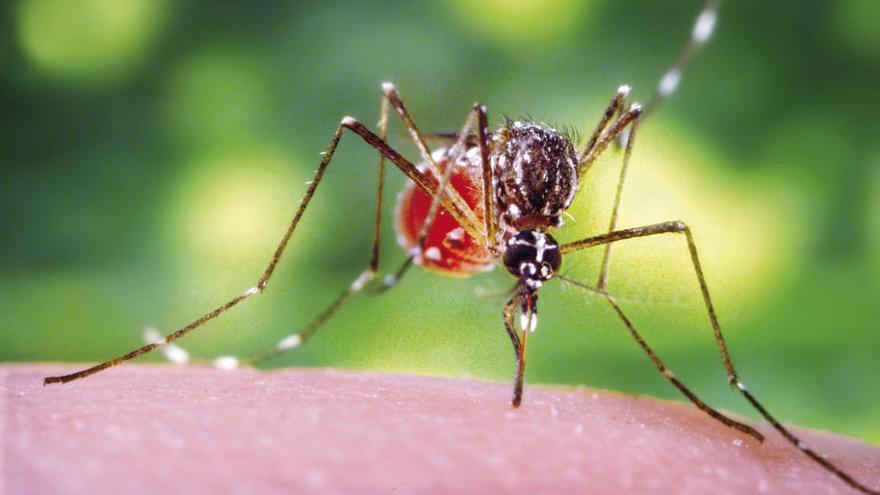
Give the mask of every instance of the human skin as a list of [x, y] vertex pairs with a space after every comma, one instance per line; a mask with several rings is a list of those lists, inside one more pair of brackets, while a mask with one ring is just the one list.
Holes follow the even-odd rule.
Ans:
[[[72, 371], [68, 366], [0, 366], [0, 420], [2, 492], [10, 494], [85, 493], [96, 494], [187, 493], [449, 493], [731, 494], [750, 493], [833, 494], [856, 493], [765, 426], [756, 426], [768, 438], [762, 443], [716, 422], [690, 405], [599, 390], [527, 386], [522, 407], [513, 410], [509, 404], [510, 384], [458, 379], [314, 369], [290, 369], [272, 372], [245, 370], [226, 372], [207, 368], [127, 365], [70, 384], [43, 386], [42, 377]], [[805, 441], [868, 486], [880, 486], [880, 448], [828, 433], [796, 429]]]

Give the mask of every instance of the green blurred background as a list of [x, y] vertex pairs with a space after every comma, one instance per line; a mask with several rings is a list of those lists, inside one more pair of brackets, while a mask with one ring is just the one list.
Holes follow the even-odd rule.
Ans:
[[[139, 346], [145, 324], [168, 332], [254, 285], [341, 116], [352, 115], [371, 125], [377, 121], [381, 81], [394, 80], [423, 130], [457, 130], [474, 100], [488, 104], [494, 126], [506, 115], [529, 115], [589, 132], [618, 84], [630, 83], [635, 98], [645, 102], [689, 35], [700, 1], [458, 0], [447, 2], [283, 2], [132, 0], [18, 0], [0, 7], [0, 167], [0, 360], [97, 362]], [[677, 94], [644, 123], [623, 205], [622, 227], [680, 218], [693, 226], [728, 340], [744, 381], [787, 422], [850, 433], [880, 444], [880, 334], [880, 156], [877, 89], [880, 82], [880, 4], [872, 0], [727, 2], [714, 38], [687, 73]], [[306, 346], [266, 366], [325, 366], [510, 380], [513, 354], [499, 317], [503, 299], [475, 296], [475, 290], [504, 290], [511, 281], [503, 270], [458, 280], [416, 270], [388, 295], [355, 299]], [[369, 257], [376, 159], [371, 149], [347, 136], [268, 291], [181, 342], [199, 358], [256, 352], [303, 326], [362, 270]], [[614, 250], [611, 285], [634, 320], [672, 369], [712, 404], [752, 417], [756, 416], [727, 385], [681, 238], [635, 240]], [[541, 324], [530, 343], [527, 382], [585, 385], [682, 400], [655, 370], [604, 302], [551, 283], [542, 293]], [[558, 239], [570, 240], [599, 232], [605, 224], [620, 154], [610, 152], [590, 174]], [[592, 282], [597, 274], [596, 252], [567, 257], [565, 274]], [[389, 269], [403, 260], [389, 220], [384, 228], [383, 265]], [[386, 212], [390, 220], [401, 174], [390, 169]], [[391, 142], [416, 158], [396, 121]]]

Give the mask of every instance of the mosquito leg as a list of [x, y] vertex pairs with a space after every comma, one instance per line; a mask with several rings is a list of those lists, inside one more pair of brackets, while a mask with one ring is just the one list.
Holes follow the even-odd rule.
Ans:
[[[274, 272], [291, 238], [325, 173], [344, 131], [348, 130], [358, 135], [394, 164], [423, 190], [432, 196], [437, 190], [433, 183], [426, 177], [410, 162], [392, 148], [382, 139], [352, 117], [345, 117], [336, 129], [310, 185], [265, 270], [256, 285], [186, 325], [158, 340], [138, 348], [128, 353], [92, 367], [66, 375], [46, 377], [43, 384], [64, 383], [85, 377], [132, 359], [175, 341], [185, 335], [236, 306], [243, 301], [265, 290], [269, 280]], [[479, 227], [468, 223], [463, 212], [449, 199], [448, 195], [442, 195], [441, 202], [444, 208], [472, 235], [480, 235]]]
[[[453, 164], [448, 164], [440, 177], [439, 184], [437, 188], [438, 193], [433, 196], [428, 212], [422, 225], [419, 234], [417, 242], [418, 251], [416, 257], [420, 257], [428, 235], [439, 211], [441, 196], [440, 191], [454, 190], [454, 188], [447, 188], [455, 168]], [[455, 144], [446, 151], [453, 156], [463, 151], [465, 142], [475, 119], [475, 114], [479, 112], [479, 105], [468, 114], [463, 127]], [[400, 274], [402, 276], [407, 267], [405, 263]], [[413, 130], [414, 135], [418, 136], [418, 131]], [[391, 100], [393, 105], [395, 100]], [[418, 139], [422, 139], [419, 135]]]
[[[242, 360], [241, 364], [250, 365], [276, 356], [290, 349], [297, 347], [306, 341], [356, 293], [362, 290], [364, 286], [378, 272], [382, 190], [382, 172], [384, 165], [384, 156], [380, 156], [380, 172], [373, 252], [373, 256], [369, 269], [363, 273], [327, 308], [301, 332], [289, 335], [280, 341], [273, 347]], [[441, 179], [420, 232], [417, 244], [420, 253], [438, 213], [441, 202], [440, 191], [444, 190], [449, 182], [454, 168], [450, 166], [443, 171]], [[386, 83], [386, 95], [382, 101], [380, 125], [380, 135], [384, 138], [387, 134], [387, 106], [389, 102], [396, 107], [401, 108], [400, 112], [405, 123], [410, 127], [411, 121], [393, 87]], [[485, 108], [477, 104], [469, 114], [455, 144], [451, 149], [452, 154], [462, 150], [477, 115], [482, 115], [485, 122]], [[412, 265], [414, 258], [411, 254], [397, 271], [386, 279], [379, 292], [384, 292], [395, 285]], [[239, 366], [239, 361], [232, 356], [220, 357], [216, 362], [221, 367], [230, 368]], [[413, 124], [410, 128], [416, 141], [421, 143], [421, 138]], [[426, 147], [424, 153], [429, 154]]]
[[[683, 72], [698, 51], [711, 37], [716, 23], [721, 0], [707, 0], [696, 20], [690, 38], [673, 65], [660, 80], [656, 91], [641, 112], [641, 116], [636, 118], [628, 129], [622, 128], [615, 141], [626, 148], [616, 190], [608, 232], [615, 229], [626, 174], [638, 125], [652, 110], [675, 91], [681, 78]], [[618, 91], [602, 118], [599, 125], [587, 145], [581, 158], [583, 163], [589, 152], [596, 144], [602, 131], [616, 111], [622, 110], [625, 99], [629, 90], [629, 86], [623, 86]], [[606, 244], [597, 285], [599, 289], [606, 289], [610, 260], [611, 244]]]
[[[161, 349], [162, 353], [169, 362], [180, 365], [184, 365], [190, 363], [190, 355], [186, 350], [173, 343], [165, 345]], [[142, 334], [145, 343], [148, 344], [155, 342], [160, 341], [163, 337], [154, 327], [147, 327]]]
[[[249, 366], [274, 357], [303, 344], [348, 301], [375, 277], [379, 270], [383, 196], [384, 184], [385, 155], [380, 152], [378, 164], [377, 199], [374, 220], [374, 231], [370, 262], [367, 269], [360, 274], [347, 288], [338, 295], [336, 299], [302, 330], [284, 337], [274, 346], [242, 359], [232, 356], [221, 356], [214, 360], [215, 367], [226, 369], [233, 369], [242, 365]], [[389, 102], [387, 98], [383, 96], [380, 103], [379, 136], [383, 141], [387, 140], [388, 112]]]
[[[381, 153], [379, 155], [377, 187], [377, 204], [375, 212], [374, 230], [371, 261], [370, 266], [374, 274], [378, 272], [379, 268], [381, 230], [382, 220], [382, 210], [384, 186], [385, 160], [385, 155]], [[388, 111], [388, 100], [383, 97], [380, 106], [379, 136], [383, 141], [387, 142]]]
[[[629, 134], [625, 147], [624, 154], [615, 192], [609, 224], [608, 232], [614, 231], [616, 227], [625, 179], [632, 153], [633, 147], [641, 117], [636, 117], [628, 130]], [[610, 255], [612, 243], [605, 244], [600, 273], [597, 283], [597, 288], [604, 290], [607, 285], [607, 281], [610, 265]]]
[[[444, 175], [439, 169], [435, 160], [425, 142], [424, 138], [416, 126], [405, 106], [395, 86], [389, 82], [385, 82], [382, 86], [385, 97], [390, 103], [408, 130], [421, 155], [423, 160], [428, 166], [432, 174], [439, 179]], [[459, 205], [471, 224], [475, 226], [482, 224], [479, 220], [454, 188], [443, 185], [439, 190], [444, 191], [444, 195], [449, 197], [453, 203]], [[471, 235], [479, 242], [483, 241], [484, 233], [480, 232], [476, 235]], [[464, 132], [459, 135], [458, 142], [463, 143], [469, 132]], [[469, 114], [468, 120], [472, 119]]]
[[[621, 86], [610, 102], [580, 157], [581, 164], [579, 173], [582, 180], [595, 160], [607, 146], [611, 142], [620, 142], [616, 139], [627, 134], [626, 146], [617, 185], [609, 223], [608, 233], [615, 229], [626, 175], [630, 159], [637, 126], [641, 115], [641, 109], [639, 105], [632, 105], [628, 111], [623, 111], [626, 98], [630, 90], [630, 86]], [[606, 244], [597, 286], [600, 290], [604, 290], [607, 284], [607, 277], [610, 264], [610, 254], [611, 244]], [[616, 119], [614, 124], [608, 128], [612, 118]]]
[[284, 337], [274, 346], [254, 354], [240, 361], [234, 357], [230, 356], [219, 357], [215, 361], [215, 366], [226, 369], [234, 368], [240, 365], [249, 366], [274, 357], [303, 344], [310, 338], [347, 302], [356, 294], [361, 291], [368, 282], [374, 277], [376, 272], [369, 268], [357, 278], [326, 308], [302, 330]]
[[[624, 147], [627, 140], [629, 136], [629, 129], [624, 129], [618, 136], [614, 141], [614, 147], [615, 151], [617, 151]], [[619, 118], [625, 112], [626, 106], [626, 98], [624, 98], [623, 104], [619, 107], [617, 113], [616, 118]]]
[[[474, 109], [478, 117], [478, 124], [477, 135], [479, 144], [482, 168], [483, 182], [484, 216], [484, 221], [486, 236], [486, 246], [495, 253], [496, 233], [494, 202], [494, 183], [492, 165], [489, 158], [488, 127], [486, 106], [480, 104], [475, 104]], [[466, 137], [463, 131], [462, 138]]]
[[598, 139], [593, 146], [585, 151], [580, 159], [578, 176], [582, 180], [589, 171], [595, 161], [608, 146], [612, 142], [631, 124], [639, 118], [642, 113], [642, 108], [639, 104], [635, 103], [616, 120], [607, 129]]
[[[694, 57], [712, 36], [717, 20], [721, 0], [707, 0], [694, 23], [690, 38], [680, 52], [672, 66], [665, 72], [658, 82], [656, 90], [644, 108], [643, 117], [651, 112], [676, 91], [685, 70]], [[600, 134], [604, 126], [615, 112], [606, 112], [598, 127], [581, 156], [582, 162]], [[618, 145], [625, 146], [629, 136], [628, 131], [622, 131], [616, 141]], [[618, 90], [618, 95], [623, 88], [630, 89], [627, 85]], [[620, 102], [617, 108], [623, 108]]]
[[623, 107], [625, 99], [631, 89], [627, 84], [619, 87], [616, 93], [609, 103], [598, 124], [580, 156], [580, 160], [582, 163], [589, 153], [595, 146], [610, 122]]
[[646, 115], [653, 111], [660, 104], [674, 93], [680, 82], [684, 71], [697, 53], [708, 41], [712, 37], [717, 20], [721, 0], [707, 0], [695, 21], [692, 29], [691, 36], [680, 52], [672, 66], [666, 71], [659, 81], [656, 91], [645, 106], [644, 114]]
[[[363, 289], [364, 285], [370, 281], [378, 271], [381, 213], [382, 169], [384, 165], [384, 156], [380, 156], [380, 178], [378, 187], [379, 193], [376, 215], [376, 225], [373, 246], [373, 256], [369, 268], [345, 290], [337, 298], [331, 305], [327, 308], [301, 332], [289, 335], [280, 341], [273, 347], [242, 360], [241, 364], [250, 365], [276, 356], [303, 343], [309, 338], [355, 294]], [[449, 166], [444, 170], [424, 223], [423, 223], [417, 244], [420, 253], [432, 225], [436, 218], [441, 202], [441, 192], [445, 189], [452, 175], [453, 167]], [[387, 136], [387, 106], [389, 102], [393, 105], [399, 101], [395, 91], [386, 82], [386, 95], [382, 101], [380, 125], [380, 135]], [[462, 149], [475, 119], [476, 108], [468, 116], [456, 143], [451, 149], [452, 154]], [[392, 287], [406, 272], [412, 264], [413, 256], [411, 254], [393, 276], [393, 283], [389, 284], [387, 278], [380, 291], [381, 293]], [[217, 363], [222, 367], [236, 367], [239, 363], [236, 358], [230, 356], [217, 359]], [[413, 128], [413, 135], [420, 140], [418, 131]], [[405, 122], [410, 122], [408, 115], [404, 110]]]
[[[455, 142], [447, 152], [452, 155], [464, 151], [467, 147], [471, 129], [474, 124], [474, 119], [478, 120], [481, 151], [483, 166], [484, 191], [484, 217], [489, 218], [493, 215], [492, 210], [493, 203], [492, 199], [494, 195], [491, 191], [491, 166], [488, 160], [488, 146], [486, 130], [486, 110], [484, 106], [476, 103], [468, 115], [460, 132], [456, 134]], [[424, 244], [439, 211], [440, 201], [440, 196], [436, 194], [433, 198], [424, 222], [421, 227], [416, 244], [418, 250], [416, 255], [410, 254], [405, 261], [393, 275], [388, 275], [379, 291], [382, 292], [397, 284], [423, 250]], [[438, 191], [444, 190], [448, 184], [454, 171], [454, 166], [447, 166], [443, 172], [438, 187]], [[494, 239], [494, 220], [485, 220], [486, 238], [490, 245]]]
[[390, 82], [383, 82], [382, 87], [384, 97], [392, 106], [409, 133], [411, 138], [417, 147], [424, 162], [427, 163], [431, 171], [436, 177], [440, 177], [442, 173], [436, 163], [423, 137], [405, 106], [394, 84]]
[[511, 403], [513, 407], [519, 407], [522, 399], [525, 364], [525, 353], [527, 332], [523, 331], [521, 338], [513, 322], [515, 308], [521, 303], [519, 291], [506, 304], [502, 313], [504, 324], [512, 343], [514, 349], [516, 364], [513, 393]]
[[[319, 330], [336, 312], [368, 283], [372, 280], [376, 272], [368, 269], [363, 272], [326, 308], [302, 330], [284, 337], [273, 346], [253, 354], [245, 358], [241, 358], [231, 355], [217, 357], [213, 362], [214, 367], [227, 370], [232, 370], [244, 366], [250, 366], [277, 356], [287, 351], [298, 347], [303, 344]], [[172, 343], [163, 348], [166, 359], [176, 364], [186, 364], [188, 357], [188, 352]], [[154, 342], [161, 337], [157, 334], [150, 334], [145, 333], [144, 337], [147, 342]]]
[[409, 270], [413, 266], [414, 258], [411, 254], [406, 259], [395, 272], [387, 275], [383, 281], [382, 285], [376, 289], [376, 293], [382, 293], [393, 287], [395, 287], [402, 278]]
[[562, 245], [560, 248], [563, 253], [573, 252], [599, 245], [635, 238], [668, 233], [682, 234], [685, 236], [690, 257], [713, 332], [729, 382], [784, 438], [825, 469], [839, 478], [851, 487], [862, 492], [877, 495], [880, 491], [870, 489], [856, 480], [851, 476], [833, 463], [817, 453], [776, 419], [748, 390], [737, 374], [719, 324], [714, 306], [711, 300], [701, 264], [691, 230], [685, 223], [678, 221], [671, 221], [641, 227], [619, 230]]
[[613, 296], [601, 288], [593, 288], [567, 277], [557, 276], [561, 280], [574, 286], [597, 294], [605, 299], [623, 322], [632, 336], [647, 355], [659, 372], [686, 396], [691, 402], [708, 415], [729, 427], [736, 429], [753, 437], [760, 441], [764, 441], [764, 436], [751, 427], [727, 416], [708, 405], [703, 401], [682, 382], [676, 376], [662, 361], [651, 347], [647, 343], [617, 303]]

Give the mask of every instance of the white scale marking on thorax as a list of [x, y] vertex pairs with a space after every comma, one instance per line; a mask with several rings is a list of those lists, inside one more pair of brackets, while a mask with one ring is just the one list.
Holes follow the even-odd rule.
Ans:
[[536, 256], [536, 261], [540, 263], [543, 261], [544, 252], [546, 248], [546, 240], [545, 236], [541, 234], [537, 234], [536, 237], [537, 238], [535, 247], [537, 251]]

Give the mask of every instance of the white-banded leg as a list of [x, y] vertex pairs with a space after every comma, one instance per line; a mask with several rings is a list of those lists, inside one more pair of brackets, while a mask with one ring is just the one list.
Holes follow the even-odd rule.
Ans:
[[[86, 369], [65, 375], [46, 377], [43, 384], [64, 383], [83, 378], [137, 357], [173, 342], [253, 296], [260, 293], [265, 289], [305, 211], [322, 179], [333, 157], [340, 139], [346, 130], [355, 133], [393, 163], [426, 193], [433, 196], [438, 190], [433, 182], [428, 179], [417, 167], [392, 148], [380, 137], [352, 117], [344, 117], [335, 131], [328, 147], [322, 154], [322, 159], [302, 200], [266, 268], [254, 287], [250, 288], [188, 324], [157, 340], [118, 357]], [[448, 195], [442, 194], [440, 200], [441, 204], [450, 214], [468, 233], [477, 238], [483, 235], [481, 226], [471, 221], [475, 214], [465, 205], [468, 215]]]
[[713, 418], [728, 426], [750, 435], [758, 440], [763, 442], [764, 436], [751, 427], [731, 418], [711, 407], [702, 400], [683, 383], [677, 377], [665, 364], [647, 343], [631, 321], [618, 304], [614, 297], [603, 288], [588, 286], [576, 280], [561, 276], [556, 276], [561, 280], [573, 286], [595, 294], [605, 299], [625, 325], [634, 339], [648, 356], [659, 372], [690, 400], [697, 407]]
[[625, 100], [631, 89], [627, 84], [619, 87], [617, 91], [609, 103], [600, 120], [592, 134], [579, 158], [579, 162], [583, 163], [590, 152], [595, 146], [612, 120], [620, 117], [619, 112], [625, 105]]
[[[562, 253], [572, 253], [591, 247], [617, 242], [623, 240], [670, 233], [684, 235], [692, 264], [701, 292], [702, 297], [729, 382], [785, 439], [822, 467], [839, 478], [851, 487], [865, 493], [878, 495], [880, 491], [871, 489], [856, 480], [833, 463], [817, 453], [778, 421], [748, 390], [737, 374], [733, 364], [715, 312], [692, 233], [685, 223], [678, 221], [671, 221], [651, 225], [615, 231], [562, 245]], [[645, 351], [656, 357], [640, 337], [619, 307], [609, 295], [605, 297], [623, 320]], [[607, 294], [607, 291], [596, 289], [601, 294]]]
[[[621, 168], [615, 191], [608, 231], [613, 231], [616, 226], [623, 189], [638, 126], [652, 110], [674, 93], [678, 86], [684, 70], [702, 46], [710, 39], [716, 24], [721, 0], [708, 0], [698, 15], [691, 32], [691, 36], [677, 57], [675, 62], [662, 76], [653, 95], [629, 128], [621, 127], [620, 132], [610, 137], [625, 149]], [[597, 144], [601, 134], [614, 114], [622, 112], [630, 86], [622, 86], [612, 100], [602, 117], [581, 158], [583, 173], [592, 165], [585, 162], [590, 150]], [[601, 268], [596, 287], [605, 290], [609, 271], [611, 244], [607, 244], [602, 259]]]
[[[374, 220], [374, 228], [370, 262], [367, 268], [320, 313], [302, 329], [279, 340], [275, 345], [244, 358], [231, 355], [217, 357], [213, 362], [214, 366], [221, 369], [230, 370], [236, 369], [242, 366], [249, 366], [274, 357], [300, 346], [310, 338], [347, 302], [357, 293], [364, 289], [380, 270], [380, 252], [385, 161], [385, 156], [380, 152], [378, 166], [377, 196]], [[387, 142], [389, 99], [383, 95], [380, 106], [379, 136], [382, 140]]]
[[707, 0], [697, 17], [692, 28], [690, 37], [676, 58], [674, 63], [660, 78], [655, 92], [644, 108], [644, 115], [649, 114], [674, 93], [680, 84], [684, 71], [699, 51], [709, 40], [714, 32], [717, 21], [721, 0]]
[[[174, 343], [170, 343], [160, 348], [162, 353], [168, 361], [174, 364], [183, 365], [188, 364], [190, 360], [190, 355], [186, 350]], [[154, 327], [149, 326], [145, 328], [144, 332], [142, 333], [143, 339], [146, 344], [156, 343], [161, 341], [163, 337]]]
[[[276, 356], [300, 345], [308, 339], [353, 296], [362, 290], [378, 271], [382, 197], [384, 156], [380, 156], [380, 173], [372, 260], [369, 268], [365, 271], [328, 307], [301, 332], [292, 334], [282, 339], [273, 347], [255, 354], [241, 361], [232, 356], [225, 356], [215, 360], [215, 366], [227, 369], [235, 368], [240, 364], [251, 365]], [[422, 225], [416, 245], [419, 252], [410, 253], [399, 269], [386, 277], [377, 292], [381, 293], [395, 286], [412, 265], [415, 257], [420, 256], [431, 227], [436, 219], [441, 203], [441, 191], [446, 191], [455, 167], [447, 166], [442, 172], [426, 218]], [[413, 121], [393, 84], [387, 82], [383, 84], [384, 94], [381, 107], [380, 134], [384, 140], [387, 135], [387, 116], [389, 104], [393, 107], [410, 133], [413, 140], [419, 148], [423, 158], [429, 165], [429, 170], [440, 170], [437, 165], [421, 134]], [[481, 150], [484, 156], [488, 157], [488, 145], [486, 139], [486, 111], [484, 105], [476, 104], [469, 113], [455, 143], [446, 152], [452, 155], [464, 152], [467, 140], [475, 121], [479, 122], [479, 130], [478, 134], [481, 138]], [[487, 225], [486, 233], [492, 232]]]
[[277, 356], [287, 351], [300, 346], [313, 336], [341, 307], [360, 291], [375, 277], [376, 270], [371, 267], [362, 272], [347, 288], [343, 290], [331, 304], [327, 307], [304, 328], [281, 339], [273, 346], [242, 359], [232, 356], [222, 356], [214, 359], [214, 367], [230, 370], [243, 366], [250, 366], [260, 362]]
[[[594, 136], [590, 140], [591, 145], [584, 149], [580, 157], [578, 175], [578, 179], [582, 182], [596, 160], [616, 138], [640, 117], [643, 111], [641, 105], [634, 103], [609, 126], [607, 120], [610, 111], [612, 115], [620, 108], [630, 88], [625, 86], [620, 88], [603, 116]], [[604, 132], [599, 131], [604, 128]]]

